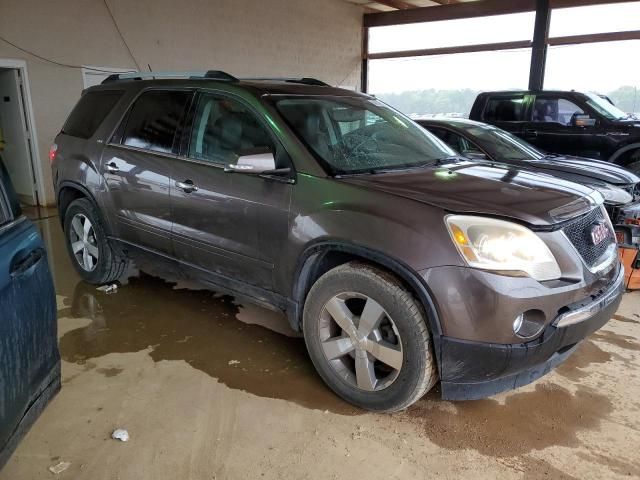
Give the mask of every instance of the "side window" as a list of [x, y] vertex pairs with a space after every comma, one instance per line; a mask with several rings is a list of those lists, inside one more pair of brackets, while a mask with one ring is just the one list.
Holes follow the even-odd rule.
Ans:
[[240, 156], [250, 155], [271, 152], [275, 154], [273, 142], [267, 130], [258, 120], [253, 113], [241, 103], [231, 99], [207, 94], [203, 94], [200, 98], [194, 118], [190, 141], [189, 154], [191, 158], [208, 161], [219, 164], [235, 164]]
[[179, 123], [183, 115], [186, 105], [191, 93], [184, 91], [149, 91], [141, 95], [136, 101], [130, 110], [122, 139], [122, 144], [161, 153], [177, 153], [177, 145], [174, 141]]
[[448, 145], [455, 150], [460, 153], [467, 151], [479, 151], [479, 149], [465, 138], [458, 134], [454, 132], [448, 130], [437, 128], [430, 128], [429, 130]]
[[112, 109], [117, 102], [123, 95], [123, 91], [103, 90], [86, 92], [78, 102], [67, 119], [62, 130], [64, 134], [85, 139], [91, 138], [102, 122]]
[[499, 97], [490, 98], [487, 102], [483, 115], [483, 119], [490, 122], [493, 121], [500, 121], [504, 122], [513, 121], [518, 121], [523, 120], [524, 112], [524, 96], [518, 95], [519, 96], [507, 97], [503, 96]]
[[536, 99], [532, 113], [532, 121], [537, 122], [556, 123], [567, 126], [572, 125], [576, 116], [585, 114], [583, 110], [572, 102], [563, 98], [540, 97]]

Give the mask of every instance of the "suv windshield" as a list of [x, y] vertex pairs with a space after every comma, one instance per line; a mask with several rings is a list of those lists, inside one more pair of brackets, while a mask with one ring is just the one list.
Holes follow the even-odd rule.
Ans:
[[587, 98], [587, 103], [590, 106], [600, 114], [609, 120], [618, 120], [625, 119], [629, 117], [629, 115], [618, 108], [605, 99], [597, 95], [590, 93], [586, 93], [585, 95]]
[[357, 97], [324, 97], [281, 97], [275, 101], [278, 110], [296, 133], [329, 170], [336, 174], [362, 173], [383, 170], [409, 168], [434, 164], [442, 159], [455, 155], [454, 151], [441, 141], [406, 117], [377, 100]]

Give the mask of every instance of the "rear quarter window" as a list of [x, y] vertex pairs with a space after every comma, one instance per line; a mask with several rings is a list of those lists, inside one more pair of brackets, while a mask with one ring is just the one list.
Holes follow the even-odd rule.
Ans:
[[512, 97], [503, 96], [499, 97], [489, 98], [487, 102], [482, 116], [484, 121], [501, 121], [505, 122], [510, 121], [519, 121], [524, 120], [524, 96], [514, 96]]
[[91, 137], [118, 101], [123, 95], [122, 91], [105, 90], [103, 91], [90, 91], [84, 94], [72, 111], [62, 129], [62, 133], [72, 136], [87, 139]]

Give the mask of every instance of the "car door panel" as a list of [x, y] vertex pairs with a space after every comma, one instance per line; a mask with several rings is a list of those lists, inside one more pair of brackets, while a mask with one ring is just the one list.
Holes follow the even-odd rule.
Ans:
[[[20, 438], [45, 404], [60, 389], [60, 359], [57, 346], [57, 330], [55, 294], [44, 248], [40, 236], [32, 223], [23, 216], [7, 222], [0, 221], [0, 419], [0, 467], [8, 458]], [[2, 197], [2, 186], [0, 181], [0, 197]]]
[[172, 164], [177, 155], [181, 124], [193, 92], [186, 90], [167, 90], [153, 89], [142, 92], [133, 103], [117, 131], [121, 138], [116, 138], [104, 148], [100, 167], [105, 180], [110, 208], [119, 239], [164, 254], [172, 254], [171, 233], [171, 216], [170, 189]]
[[170, 201], [171, 165], [172, 159], [163, 155], [144, 151], [140, 151], [119, 145], [109, 145], [104, 150], [102, 164], [103, 174], [109, 195], [118, 235], [120, 239], [166, 253], [170, 253], [171, 209]]
[[289, 202], [292, 185], [289, 181], [246, 174], [225, 172], [224, 166], [228, 163], [235, 163], [241, 154], [260, 148], [276, 150], [274, 139], [256, 112], [237, 99], [216, 94], [202, 93], [199, 97], [193, 116], [193, 128], [185, 147], [185, 156], [175, 162], [172, 173], [171, 195], [173, 247], [176, 257], [206, 272], [231, 278], [265, 289], [273, 289], [274, 269], [286, 240]]
[[543, 96], [537, 95], [531, 111], [531, 121], [527, 123], [523, 138], [529, 142], [547, 152], [590, 157], [598, 157], [602, 146], [600, 137], [596, 126], [577, 126], [572, 123], [572, 113], [585, 114], [584, 106], [578, 105], [573, 101], [560, 97], [547, 95]]

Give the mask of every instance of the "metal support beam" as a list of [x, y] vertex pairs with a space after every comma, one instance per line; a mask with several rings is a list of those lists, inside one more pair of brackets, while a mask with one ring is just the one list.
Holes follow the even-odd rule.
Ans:
[[361, 72], [361, 92], [367, 93], [368, 89], [368, 77], [369, 61], [368, 57], [369, 31], [369, 27], [363, 27], [362, 32], [362, 49]]
[[536, 13], [534, 30], [531, 57], [529, 84], [529, 90], [543, 90], [547, 51], [550, 20], [550, 15], [549, 0], [536, 0]]

